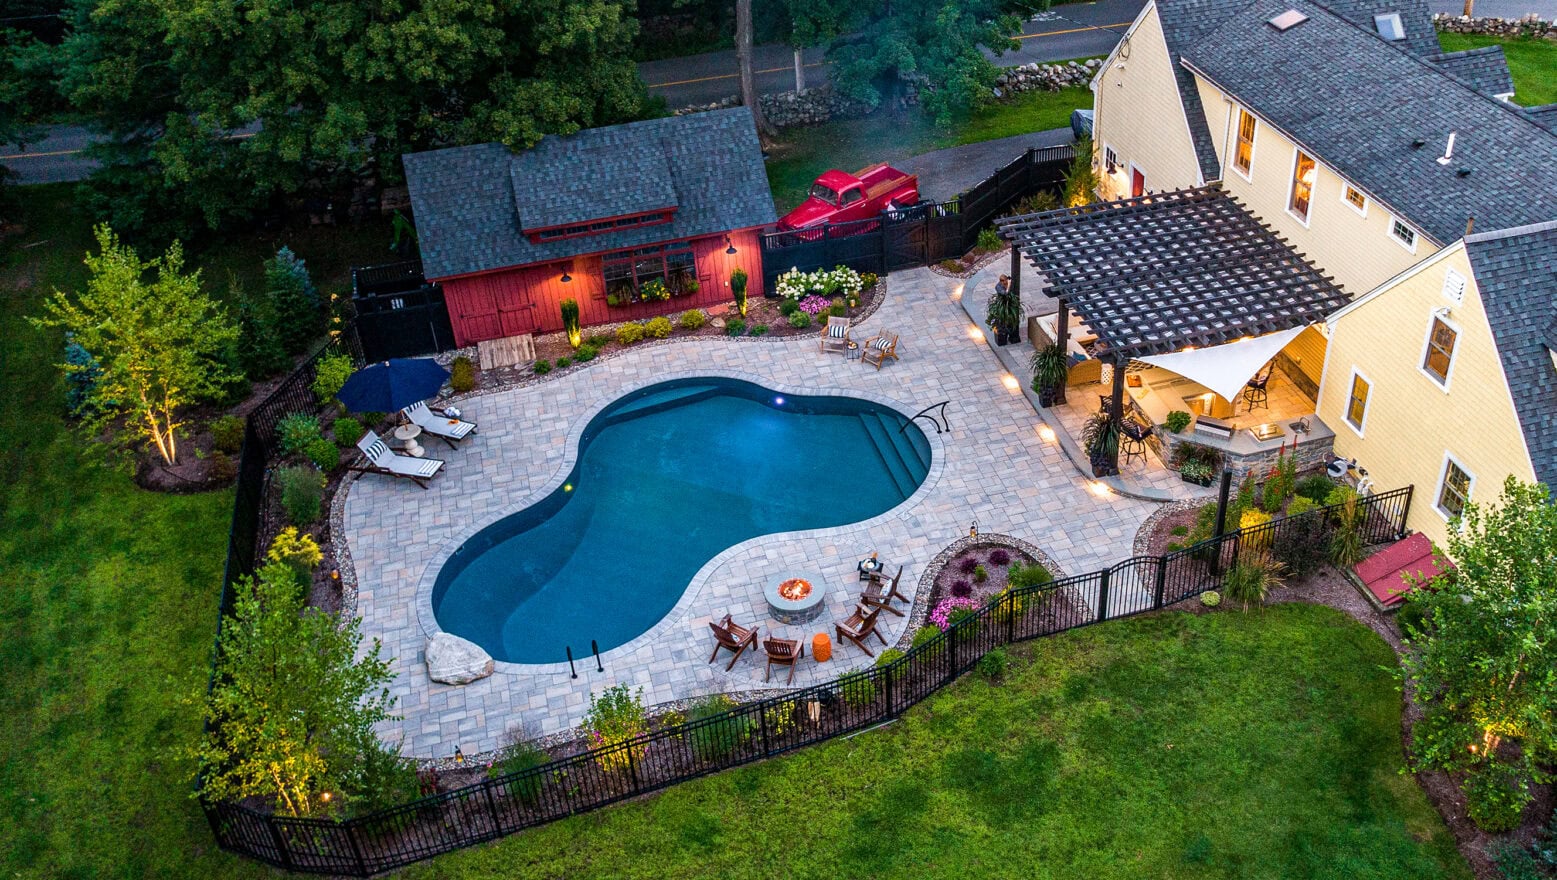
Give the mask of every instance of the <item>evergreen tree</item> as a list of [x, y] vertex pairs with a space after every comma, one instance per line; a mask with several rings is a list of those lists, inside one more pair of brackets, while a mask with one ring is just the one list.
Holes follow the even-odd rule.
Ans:
[[65, 347], [66, 397], [67, 408], [70, 415], [79, 418], [89, 414], [93, 408], [92, 395], [102, 374], [101, 363], [76, 341], [73, 334], [67, 333], [67, 342]]
[[275, 336], [287, 353], [294, 354], [302, 351], [324, 331], [324, 317], [318, 296], [304, 263], [288, 247], [282, 247], [273, 258], [265, 263], [266, 293]]
[[238, 335], [236, 343], [235, 358], [239, 367], [250, 380], [260, 381], [283, 371], [289, 364], [289, 358], [276, 336], [271, 319], [262, 303], [246, 295], [234, 279], [230, 300], [238, 304]]

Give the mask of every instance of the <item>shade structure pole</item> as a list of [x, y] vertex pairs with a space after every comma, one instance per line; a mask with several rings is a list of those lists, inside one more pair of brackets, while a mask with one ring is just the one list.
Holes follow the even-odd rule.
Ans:
[[[1056, 338], [1055, 343], [1061, 352], [1066, 354], [1066, 363], [1069, 364], [1068, 347], [1068, 336], [1069, 310], [1067, 301], [1061, 297], [1058, 302]], [[1066, 403], [1065, 391], [1068, 383], [1068, 368], [1067, 370], [1067, 381], [1061, 382], [1054, 397], [1056, 403], [1062, 404]]]
[[[1110, 417], [1114, 424], [1116, 430], [1122, 436], [1126, 369], [1129, 363], [1128, 358], [1121, 358], [1116, 356], [1113, 360], [1112, 390], [1110, 404]], [[1112, 454], [1112, 463], [1115, 473], [1117, 473], [1120, 442], [1115, 442]]]
[[1020, 300], [1021, 288], [1021, 249], [1013, 242], [1011, 248], [1011, 266], [1010, 270], [1011, 282], [1009, 290], [1010, 294]]

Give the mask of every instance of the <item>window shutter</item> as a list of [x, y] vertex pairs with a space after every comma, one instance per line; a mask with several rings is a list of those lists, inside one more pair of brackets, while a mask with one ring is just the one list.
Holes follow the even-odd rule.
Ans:
[[1445, 299], [1456, 306], [1462, 305], [1467, 283], [1467, 279], [1451, 268], [1446, 273], [1442, 292]]

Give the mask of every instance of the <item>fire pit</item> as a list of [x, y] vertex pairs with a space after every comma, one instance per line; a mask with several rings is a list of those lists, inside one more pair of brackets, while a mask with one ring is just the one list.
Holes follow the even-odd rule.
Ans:
[[791, 573], [780, 575], [770, 579], [765, 590], [765, 597], [772, 617], [785, 624], [793, 624], [807, 622], [817, 617], [822, 609], [825, 587], [820, 577], [812, 575], [799, 575]]

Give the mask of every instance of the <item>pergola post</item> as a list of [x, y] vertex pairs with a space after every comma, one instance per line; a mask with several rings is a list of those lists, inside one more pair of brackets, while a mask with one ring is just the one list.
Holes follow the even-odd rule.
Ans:
[[[1068, 302], [1061, 297], [1058, 302], [1056, 339], [1055, 343], [1066, 356], [1066, 363], [1069, 364], [1068, 345], [1069, 331], [1068, 333], [1069, 313]], [[1055, 392], [1054, 401], [1059, 404], [1067, 403], [1065, 393], [1068, 380], [1061, 382]]]
[[[1109, 412], [1116, 434], [1116, 438], [1122, 438], [1124, 411], [1123, 398], [1124, 400], [1126, 372], [1129, 362], [1128, 358], [1115, 356], [1112, 360], [1113, 366], [1112, 387]], [[1119, 440], [1116, 439], [1111, 463], [1114, 473], [1118, 473]]]
[[1013, 240], [1011, 250], [1011, 266], [1010, 270], [1011, 282], [1009, 293], [1020, 300], [1021, 288], [1020, 284], [1021, 270], [1021, 251]]

